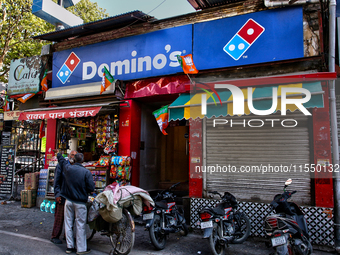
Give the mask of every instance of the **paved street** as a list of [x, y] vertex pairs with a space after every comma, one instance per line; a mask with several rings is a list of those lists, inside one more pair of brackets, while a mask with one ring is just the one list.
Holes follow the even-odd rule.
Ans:
[[[45, 254], [52, 255], [61, 254], [65, 254], [66, 246], [65, 241], [60, 245], [54, 245], [49, 241], [54, 219], [54, 215], [49, 213], [41, 212], [38, 207], [30, 208], [21, 208], [19, 201], [4, 205], [0, 205], [0, 255]], [[136, 225], [136, 238], [134, 247], [130, 255], [142, 254], [155, 255], [190, 255], [199, 254], [206, 255], [210, 254], [208, 240], [202, 240], [200, 233], [191, 233], [186, 237], [182, 237], [178, 234], [172, 234], [167, 241], [166, 248], [162, 251], [155, 251], [151, 243], [147, 232], [145, 232], [143, 226]], [[240, 255], [251, 254], [266, 255], [272, 251], [266, 247], [263, 241], [255, 240], [249, 237], [249, 240], [241, 245], [230, 245], [227, 251], [227, 255], [236, 254]], [[108, 237], [96, 233], [92, 240], [87, 244], [92, 250], [91, 254], [101, 255], [110, 253], [111, 249]], [[329, 255], [334, 253], [316, 250], [314, 254], [319, 255]]]

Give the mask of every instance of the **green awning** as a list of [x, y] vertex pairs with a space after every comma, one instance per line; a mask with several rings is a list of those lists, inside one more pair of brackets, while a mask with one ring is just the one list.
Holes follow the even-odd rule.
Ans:
[[[209, 118], [222, 116], [233, 115], [233, 97], [232, 92], [226, 89], [222, 91], [217, 92], [222, 102], [222, 106], [216, 96], [213, 92], [209, 93], [193, 93], [181, 94], [169, 107], [169, 121], [173, 120], [188, 119], [192, 118], [193, 119], [206, 117]], [[302, 105], [306, 108], [322, 108], [324, 107], [322, 86], [320, 82], [313, 82], [311, 83], [303, 83], [283, 85], [279, 85], [267, 87], [253, 87], [253, 105], [256, 110], [266, 110], [272, 108], [272, 95], [273, 87], [276, 87], [278, 92], [278, 97], [277, 106], [275, 111], [281, 110], [281, 89], [285, 87], [305, 88], [311, 92], [311, 99]], [[244, 112], [247, 116], [252, 112], [248, 109], [247, 96], [247, 88], [241, 88], [245, 99]], [[206, 115], [201, 115], [202, 101], [202, 94], [205, 94], [206, 99], [207, 111]], [[304, 98], [305, 94], [289, 92], [287, 94], [287, 98]], [[293, 104], [287, 105], [287, 110], [293, 111], [298, 110], [297, 106]]]

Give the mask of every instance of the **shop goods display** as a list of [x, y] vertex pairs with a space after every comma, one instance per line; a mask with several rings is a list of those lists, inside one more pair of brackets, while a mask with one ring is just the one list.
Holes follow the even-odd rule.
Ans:
[[103, 115], [97, 117], [97, 121], [95, 123], [95, 130], [97, 142], [98, 147], [104, 148], [108, 147], [112, 147], [110, 151], [109, 148], [105, 149], [109, 152], [106, 153], [111, 153], [116, 152], [115, 143], [114, 143], [116, 136], [114, 136], [114, 122], [111, 121], [111, 119], [110, 115]]
[[131, 173], [132, 166], [131, 165], [131, 157], [125, 156], [114, 156], [111, 158], [110, 177], [110, 178], [115, 179], [115, 181], [119, 183], [122, 186], [129, 184]]
[[50, 209], [51, 203], [52, 202], [48, 201], [45, 206], [45, 212], [50, 212]]
[[30, 208], [36, 206], [36, 200], [37, 194], [36, 190], [22, 190], [21, 193], [21, 207], [28, 208]]
[[50, 213], [54, 214], [55, 212], [56, 202], [53, 202], [53, 203], [50, 208]]
[[39, 197], [45, 197], [46, 189], [47, 177], [48, 169], [42, 169], [41, 171], [40, 169], [39, 178], [39, 182], [38, 186], [37, 195]]
[[46, 200], [44, 200], [40, 205], [40, 209], [41, 211], [45, 212]]
[[38, 186], [39, 178], [39, 173], [27, 173], [25, 174], [24, 189], [27, 190], [37, 190]]

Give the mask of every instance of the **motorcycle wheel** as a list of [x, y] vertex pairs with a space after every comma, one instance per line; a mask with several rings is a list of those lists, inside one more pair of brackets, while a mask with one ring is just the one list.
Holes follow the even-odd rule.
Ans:
[[189, 232], [188, 229], [187, 225], [185, 224], [187, 223], [182, 223], [182, 231], [181, 229], [180, 234], [183, 236], [187, 236]]
[[240, 244], [244, 242], [248, 237], [250, 234], [250, 227], [251, 227], [249, 218], [243, 213], [236, 212], [234, 220], [235, 232], [234, 237], [235, 237], [232, 241], [232, 243], [236, 244]]
[[221, 245], [219, 242], [219, 238], [220, 226], [214, 222], [213, 229], [212, 233], [209, 238], [210, 248], [213, 255], [224, 255], [225, 253], [225, 245]]
[[87, 241], [90, 241], [93, 237], [96, 232], [96, 231], [95, 229], [91, 229], [89, 226], [89, 224], [87, 224], [85, 225], [86, 237]]
[[161, 250], [165, 248], [166, 240], [166, 235], [161, 233], [161, 229], [162, 223], [161, 217], [159, 215], [155, 215], [154, 218], [153, 224], [150, 226], [149, 231], [149, 235], [152, 243], [157, 250]]
[[125, 209], [123, 210], [122, 219], [116, 223], [112, 223], [112, 230], [109, 235], [110, 241], [113, 248], [113, 254], [125, 255], [129, 254], [134, 244], [135, 239], [134, 224], [131, 220], [132, 219], [129, 212]]

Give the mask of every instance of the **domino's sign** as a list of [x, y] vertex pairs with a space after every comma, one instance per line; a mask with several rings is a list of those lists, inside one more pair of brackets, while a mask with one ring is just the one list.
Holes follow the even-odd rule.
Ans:
[[172, 74], [182, 72], [182, 69], [177, 59], [176, 55], [184, 55], [192, 53], [192, 24], [184, 26], [163, 30], [141, 35], [133, 36], [95, 44], [54, 53], [53, 56], [53, 72], [52, 87], [58, 87], [97, 82], [102, 80], [104, 66], [108, 69], [115, 79], [126, 80]]
[[73, 52], [68, 56], [68, 57], [65, 62], [60, 69], [57, 74], [57, 76], [62, 83], [65, 84], [68, 79], [75, 69], [80, 62], [80, 60], [77, 55]]
[[235, 60], [238, 60], [248, 49], [264, 31], [266, 29], [252, 19], [249, 19], [242, 27], [234, 36], [225, 46], [223, 49], [228, 54]]
[[196, 24], [194, 26], [193, 56], [196, 68], [199, 70], [230, 67], [260, 63], [286, 60], [304, 57], [303, 26], [303, 11], [301, 6], [296, 6], [264, 11], [248, 14], [222, 19]]
[[115, 79], [128, 80], [174, 74], [183, 72], [176, 56], [181, 55], [193, 54], [194, 64], [198, 70], [204, 70], [294, 59], [304, 57], [303, 24], [303, 11], [301, 6], [295, 6], [278, 9], [264, 11], [190, 25], [166, 29], [140, 35], [127, 37], [54, 53], [53, 58], [53, 72], [52, 87], [60, 87], [101, 81], [104, 67], [108, 69]]

